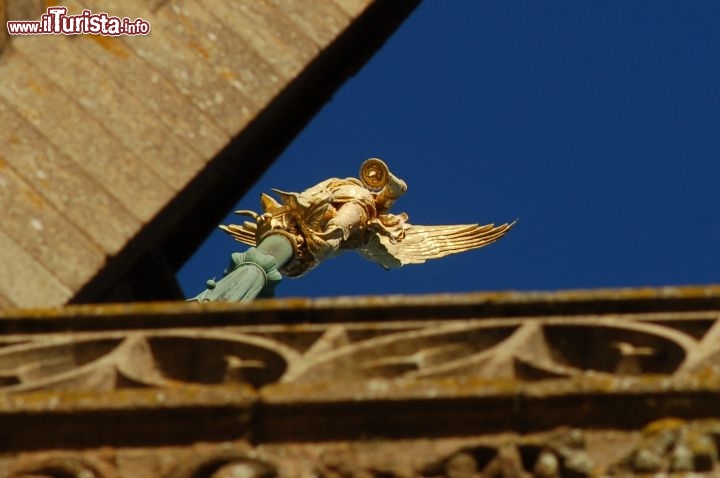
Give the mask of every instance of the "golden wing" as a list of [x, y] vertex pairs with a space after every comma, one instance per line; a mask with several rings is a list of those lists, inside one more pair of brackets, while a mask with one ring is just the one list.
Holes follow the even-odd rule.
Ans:
[[246, 221], [241, 225], [234, 224], [224, 225], [220, 225], [219, 228], [228, 233], [236, 240], [252, 247], [257, 247], [256, 241], [257, 223]]
[[398, 267], [403, 265], [424, 263], [426, 260], [440, 258], [448, 255], [467, 251], [488, 245], [503, 237], [516, 221], [496, 226], [490, 224], [481, 226], [477, 224], [459, 225], [423, 226], [411, 225], [405, 232], [405, 236], [400, 240], [394, 243], [389, 237], [379, 234], [375, 234], [358, 250], [364, 257], [379, 263], [385, 268]]

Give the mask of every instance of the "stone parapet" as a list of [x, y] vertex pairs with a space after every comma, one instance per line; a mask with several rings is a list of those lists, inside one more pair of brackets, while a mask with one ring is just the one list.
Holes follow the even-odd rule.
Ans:
[[529, 477], [630, 476], [642, 473], [716, 473], [720, 433], [720, 287], [710, 287], [524, 293], [508, 293], [259, 301], [247, 305], [174, 303], [92, 306], [6, 313], [0, 320], [0, 413], [4, 431], [0, 438], [0, 477], [71, 477], [394, 476], [508, 476]]

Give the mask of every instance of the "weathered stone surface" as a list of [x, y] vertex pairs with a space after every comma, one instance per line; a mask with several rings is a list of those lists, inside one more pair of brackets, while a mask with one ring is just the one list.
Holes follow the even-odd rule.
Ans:
[[[232, 84], [232, 79], [225, 76], [208, 61], [209, 51], [205, 53], [177, 36], [175, 30], [185, 30], [185, 25], [172, 22], [164, 13], [172, 4], [166, 5], [155, 13], [149, 11], [142, 2], [126, 1], [113, 4], [112, 10], [117, 16], [140, 17], [152, 24], [152, 34], [147, 37], [137, 37], [120, 39], [124, 46], [141, 59], [153, 70], [164, 76], [201, 111], [222, 127], [228, 136], [234, 135], [248, 124], [258, 111], [257, 105]], [[92, 4], [91, 0], [82, 0], [78, 2], [87, 8]], [[248, 64], [245, 69], [252, 72], [256, 65]]]
[[[23, 52], [35, 69], [77, 101], [85, 113], [106, 129], [107, 135], [111, 136], [142, 164], [174, 189], [178, 190], [187, 184], [205, 162], [202, 157], [174, 134], [174, 130], [155, 118], [152, 109], [147, 107], [143, 97], [134, 95], [116, 77], [84, 55], [79, 54], [74, 37], [28, 36], [18, 40], [14, 45], [17, 50]], [[78, 72], [84, 81], [79, 81], [78, 75], [69, 75], [68, 72]], [[98, 37], [110, 42], [112, 37]]]
[[[158, 21], [167, 23], [169, 32], [199, 55], [204, 63], [250, 102], [257, 109], [270, 102], [279, 92], [289, 78], [283, 77], [258, 53], [241, 37], [217, 19], [210, 10], [193, 0], [174, 0], [169, 6], [158, 13]], [[216, 96], [214, 101], [233, 102], [233, 99]], [[230, 18], [238, 17], [237, 13]]]
[[720, 343], [717, 338], [720, 316], [720, 287], [558, 293], [520, 293], [277, 301], [258, 301], [244, 307], [236, 304], [163, 304], [72, 307], [54, 311], [18, 312], [0, 317], [0, 419], [14, 434], [0, 436], [0, 446], [11, 453], [0, 457], [0, 476], [80, 476], [82, 472], [104, 477], [353, 476], [542, 477], [639, 476], [643, 473], [694, 473], [698, 476], [717, 476], [720, 435]]
[[[75, 162], [66, 156], [44, 136], [4, 102], [0, 100], [0, 121], [5, 127], [0, 129], [0, 143], [3, 147], [0, 157], [40, 195], [56, 208], [58, 214], [69, 222], [68, 229], [72, 230], [73, 226], [85, 232], [105, 254], [110, 255], [117, 253], [131, 235], [139, 228], [140, 224], [119, 201], [111, 196], [108, 191], [97, 182]], [[64, 241], [61, 234], [53, 237], [53, 243], [57, 244]], [[78, 259], [66, 257], [65, 260]]]
[[[223, 146], [231, 139], [215, 123], [212, 118], [203, 114], [193, 103], [191, 99], [180, 93], [173, 83], [132, 52], [126, 42], [142, 43], [143, 38], [134, 38], [126, 39], [88, 35], [73, 38], [73, 47], [98, 65], [126, 90], [128, 94], [142, 102], [144, 106], [152, 111], [145, 120], [160, 122], [167, 128], [189, 148], [196, 151], [206, 162]], [[82, 5], [75, 0], [63, 3], [72, 11], [82, 10]]]
[[[5, 25], [7, 20], [8, 20], [7, 15], [7, 9], [6, 5], [3, 0], [0, 4], [0, 25]], [[6, 28], [2, 28], [0, 31], [0, 54], [1, 54], [7, 41], [8, 33]]]
[[[48, 275], [53, 275], [70, 288], [80, 288], [104, 263], [105, 256], [102, 251], [79, 229], [70, 225], [64, 215], [50, 204], [34, 189], [15, 173], [0, 153], [0, 208], [4, 211], [0, 229], [19, 246], [46, 268]], [[57, 237], [65, 240], [58, 241]]]
[[[0, 290], [3, 296], [19, 307], [37, 307], [39, 302], [38, 297], [38, 290], [42, 291], [44, 300], [61, 303], [67, 300], [71, 295], [71, 290], [63, 284], [40, 263], [14, 241], [4, 233], [0, 231], [0, 271]], [[28, 284], [33, 284], [29, 288]]]
[[341, 8], [352, 18], [356, 17], [362, 13], [367, 7], [367, 3], [362, 0], [332, 0]]
[[[319, 47], [298, 26], [269, 3], [250, 0], [241, 0], [232, 3], [226, 2], [215, 2], [211, 0], [200, 0], [205, 9], [213, 15], [216, 20], [232, 30], [235, 34], [246, 42], [285, 78], [295, 78], [307, 64], [310, 59], [318, 53]], [[365, 0], [363, 4], [368, 5]]]
[[[139, 220], [147, 222], [172, 195], [170, 188], [161, 178], [150, 170], [101, 124], [89, 117], [76, 100], [43, 75], [14, 48], [3, 54], [0, 63], [0, 97], [38, 130], [64, 154], [72, 159], [97, 182], [104, 187]], [[13, 38], [14, 43], [26, 40], [30, 37]], [[71, 128], [67, 125], [83, 125]]]
[[8, 20], [33, 20], [39, 18], [40, 14], [44, 11], [46, 2], [43, 0], [3, 0], [4, 8], [5, 8]]
[[337, 4], [330, 0], [270, 0], [273, 5], [284, 14], [318, 45], [320, 46], [332, 41], [346, 26], [350, 20], [348, 16]]

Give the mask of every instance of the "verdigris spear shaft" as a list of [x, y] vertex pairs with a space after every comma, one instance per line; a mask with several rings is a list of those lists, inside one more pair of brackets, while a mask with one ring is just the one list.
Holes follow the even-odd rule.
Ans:
[[219, 281], [208, 280], [206, 284], [207, 288], [197, 296], [187, 300], [201, 302], [230, 301], [248, 302], [258, 297], [272, 297], [276, 287], [283, 277], [278, 270], [292, 258], [293, 252], [293, 246], [287, 238], [278, 234], [270, 234], [264, 238], [258, 246], [249, 248], [245, 253], [232, 253], [230, 264]]

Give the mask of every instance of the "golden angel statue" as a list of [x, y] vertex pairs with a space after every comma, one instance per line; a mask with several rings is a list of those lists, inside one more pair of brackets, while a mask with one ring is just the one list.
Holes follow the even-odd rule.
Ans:
[[387, 269], [417, 263], [485, 246], [501, 238], [515, 223], [505, 223], [496, 227], [492, 224], [481, 226], [477, 224], [425, 226], [409, 224], [407, 213], [394, 214], [389, 212], [392, 204], [408, 190], [405, 182], [392, 174], [382, 160], [372, 157], [362, 164], [358, 178], [330, 178], [300, 193], [272, 190], [279, 196], [279, 201], [266, 194], [261, 195], [262, 215], [245, 209], [235, 213], [253, 218], [240, 225], [219, 226], [237, 240], [251, 246], [259, 245], [268, 235], [281, 234], [289, 240], [293, 248], [293, 258], [279, 269], [285, 276], [296, 277], [301, 276], [325, 260], [348, 250], [354, 250]]

